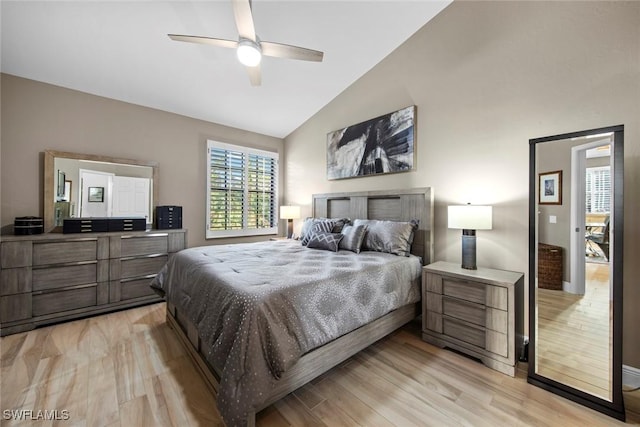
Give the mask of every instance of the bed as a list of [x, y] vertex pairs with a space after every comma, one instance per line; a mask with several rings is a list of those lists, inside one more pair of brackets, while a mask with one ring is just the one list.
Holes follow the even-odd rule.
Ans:
[[192, 248], [177, 253], [154, 280], [153, 287], [167, 295], [167, 323], [173, 328], [217, 398], [219, 410], [228, 426], [254, 425], [256, 413], [413, 319], [419, 311], [421, 265], [429, 263], [432, 251], [433, 192], [429, 187], [408, 190], [321, 194], [313, 195], [313, 218], [343, 218], [402, 222], [413, 221], [411, 252], [397, 254], [367, 250], [359, 252], [341, 249], [337, 251], [312, 249], [314, 242], [277, 241]]

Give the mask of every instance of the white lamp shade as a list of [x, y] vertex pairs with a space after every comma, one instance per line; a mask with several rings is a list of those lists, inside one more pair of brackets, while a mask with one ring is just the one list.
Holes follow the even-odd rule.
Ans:
[[480, 230], [488, 230], [492, 229], [492, 206], [462, 205], [455, 205], [453, 206], [448, 206], [448, 228], [455, 229]]
[[280, 206], [280, 218], [285, 219], [296, 219], [300, 218], [300, 206], [296, 206], [282, 205], [284, 206]]

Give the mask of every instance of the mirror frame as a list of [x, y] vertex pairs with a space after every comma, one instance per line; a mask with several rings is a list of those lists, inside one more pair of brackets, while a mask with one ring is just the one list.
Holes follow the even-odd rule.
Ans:
[[[624, 142], [624, 125], [613, 126], [534, 139], [530, 139], [530, 164], [529, 235], [529, 328], [530, 342], [528, 346], [528, 374], [527, 381], [532, 384], [620, 420], [625, 421], [625, 414], [622, 390], [622, 342], [623, 302], [623, 222]], [[536, 253], [536, 219], [537, 215], [536, 180], [536, 144], [610, 132], [614, 132], [614, 145], [611, 157], [614, 165], [613, 221], [612, 225], [614, 258], [612, 264], [612, 300], [613, 316], [612, 339], [612, 401], [606, 400], [543, 376], [535, 372], [536, 342], [536, 267], [535, 263]]]
[[[159, 190], [158, 181], [158, 162], [152, 162], [127, 159], [98, 155], [93, 155], [51, 150], [44, 150], [44, 188], [43, 209], [44, 233], [56, 230], [54, 219], [55, 201], [55, 190], [54, 186], [55, 178], [55, 158], [62, 158], [93, 161], [118, 164], [151, 167], [152, 171], [153, 191], [152, 190], [153, 204], [156, 205], [158, 201]], [[153, 212], [151, 212], [152, 218], [153, 221]]]

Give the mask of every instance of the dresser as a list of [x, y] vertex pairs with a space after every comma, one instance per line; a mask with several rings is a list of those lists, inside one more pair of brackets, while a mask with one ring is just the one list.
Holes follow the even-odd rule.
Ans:
[[515, 367], [523, 345], [523, 297], [524, 277], [522, 273], [484, 268], [473, 270], [464, 269], [458, 264], [446, 262], [437, 262], [423, 267], [422, 284], [422, 340], [440, 347], [449, 347], [480, 360], [487, 366], [511, 376], [515, 376]]
[[54, 233], [26, 236], [3, 236], [0, 245], [0, 336], [29, 330], [42, 325], [155, 302], [163, 300], [148, 287], [151, 280], [174, 253], [186, 247], [186, 230], [155, 230], [136, 232], [64, 234]]

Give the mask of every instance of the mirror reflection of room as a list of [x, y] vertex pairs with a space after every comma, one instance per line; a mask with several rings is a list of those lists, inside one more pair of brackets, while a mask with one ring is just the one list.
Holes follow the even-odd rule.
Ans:
[[[608, 401], [612, 401], [612, 354], [611, 261], [613, 254], [610, 248], [610, 224], [612, 209], [611, 149], [613, 133], [537, 144], [537, 169], [540, 179], [537, 185], [538, 199], [537, 237], [538, 249], [537, 318], [536, 373]], [[550, 172], [560, 171], [559, 191], [562, 197], [551, 202], [545, 201], [545, 179]]]
[[151, 167], [56, 157], [54, 163], [54, 167], [57, 172], [55, 181], [54, 222], [55, 226], [61, 226], [65, 218], [82, 217], [146, 217], [149, 221], [152, 207], [152, 182], [153, 172]]

